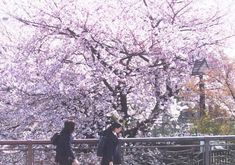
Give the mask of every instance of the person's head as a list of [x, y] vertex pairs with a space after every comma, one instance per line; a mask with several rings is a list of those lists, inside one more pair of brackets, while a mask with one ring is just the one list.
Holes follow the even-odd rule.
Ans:
[[116, 122], [114, 123], [110, 126], [111, 131], [112, 131], [118, 134], [119, 133], [122, 131], [122, 125], [119, 123]]
[[70, 133], [74, 133], [73, 132], [75, 128], [75, 122], [71, 121], [72, 120], [68, 120], [64, 122], [64, 130]]

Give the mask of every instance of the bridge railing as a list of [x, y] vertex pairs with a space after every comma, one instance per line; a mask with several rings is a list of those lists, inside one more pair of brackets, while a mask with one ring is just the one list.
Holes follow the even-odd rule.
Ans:
[[[121, 150], [122, 165], [139, 165], [143, 164], [150, 165], [235, 165], [235, 136], [198, 136], [196, 137], [171, 137], [137, 138], [129, 138], [121, 139], [120, 151]], [[19, 165], [54, 165], [55, 147], [47, 140], [38, 140], [16, 141], [2, 141], [0, 143], [0, 164]], [[78, 139], [74, 141], [73, 148], [77, 157], [81, 163], [81, 165], [98, 165], [101, 159], [96, 156], [97, 139]]]

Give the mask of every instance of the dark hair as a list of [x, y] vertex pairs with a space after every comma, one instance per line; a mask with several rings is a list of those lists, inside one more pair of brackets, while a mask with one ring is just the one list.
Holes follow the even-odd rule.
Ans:
[[103, 131], [99, 133], [99, 135], [104, 136], [106, 136], [110, 134], [117, 128], [119, 128], [123, 126], [119, 123], [115, 122], [110, 125], [112, 126], [110, 126], [106, 129]]
[[64, 130], [70, 132], [68, 133], [72, 133], [74, 131], [75, 127], [75, 122], [70, 120], [68, 120], [64, 122]]
[[123, 126], [119, 123], [115, 122], [110, 126], [110, 130], [113, 131], [117, 128], [119, 128]]

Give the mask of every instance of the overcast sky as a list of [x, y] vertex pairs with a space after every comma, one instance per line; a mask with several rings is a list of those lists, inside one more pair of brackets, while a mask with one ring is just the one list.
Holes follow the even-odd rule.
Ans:
[[[209, 6], [211, 5], [215, 7], [218, 7], [223, 10], [223, 12], [227, 14], [226, 17], [227, 24], [225, 28], [225, 30], [231, 31], [231, 36], [233, 32], [234, 35], [235, 33], [235, 0], [198, 0], [199, 7]], [[231, 57], [235, 58], [235, 36], [228, 40], [228, 41], [224, 48], [226, 54]]]
[[[217, 0], [219, 1], [219, 5], [223, 7], [223, 8], [225, 8], [223, 9], [228, 11], [227, 19], [229, 24], [230, 24], [231, 31], [232, 31], [234, 35], [235, 33], [235, 0]], [[230, 39], [227, 46], [225, 48], [225, 52], [231, 57], [235, 58], [235, 37], [234, 37]]]

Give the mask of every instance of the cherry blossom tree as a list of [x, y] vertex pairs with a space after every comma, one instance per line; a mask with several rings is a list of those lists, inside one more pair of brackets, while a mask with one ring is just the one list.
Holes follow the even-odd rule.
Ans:
[[107, 124], [108, 115], [118, 114], [126, 126], [125, 136], [135, 137], [139, 132], [145, 132], [152, 127], [161, 114], [169, 111], [172, 104], [189, 78], [194, 60], [209, 57], [216, 58], [218, 48], [232, 35], [223, 29], [225, 24], [223, 17], [224, 12], [214, 7], [201, 8], [196, 0], [166, 0], [162, 1], [146, 0], [121, 1], [117, 0], [99, 2], [92, 0], [83, 1], [65, 0], [38, 0], [34, 1], [24, 0], [15, 2], [3, 0], [0, 5], [4, 7], [4, 12], [9, 19], [2, 22], [0, 26], [4, 29], [1, 33], [1, 69], [0, 91], [1, 99], [1, 124], [2, 136], [9, 138], [47, 138], [55, 129], [59, 129], [63, 119], [73, 119], [78, 123], [77, 136], [81, 138], [94, 137], [99, 130]]

